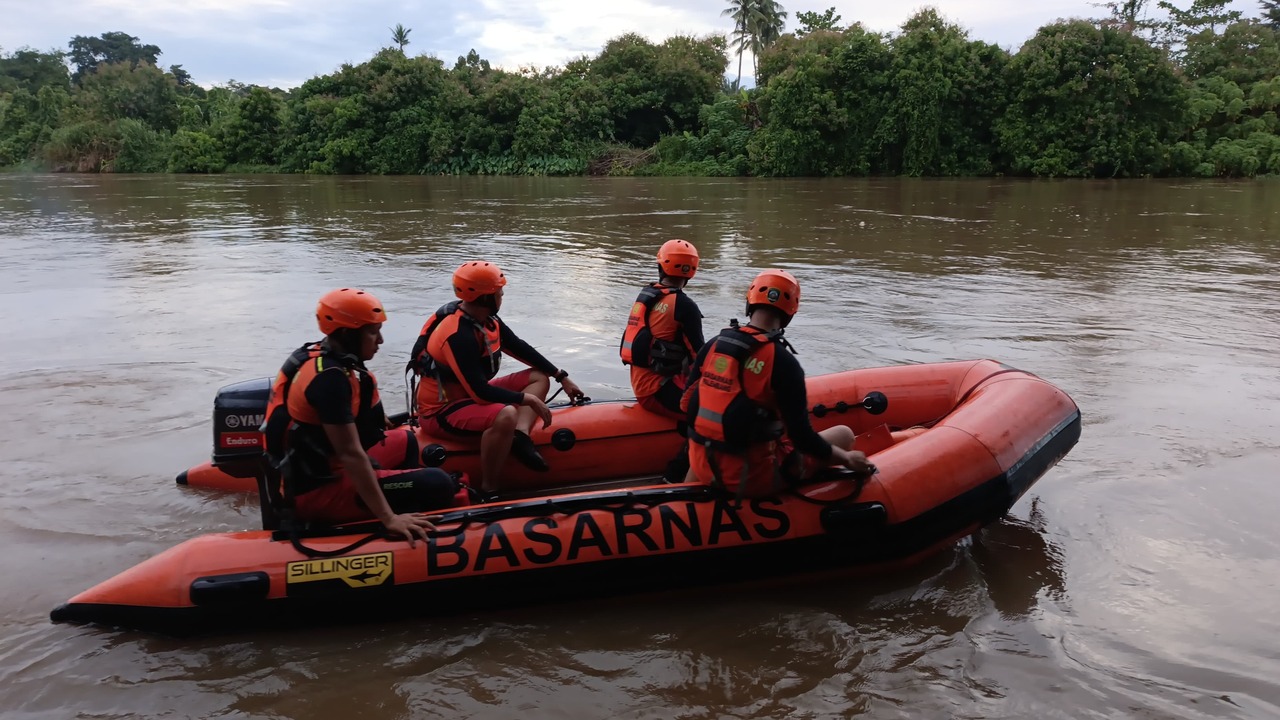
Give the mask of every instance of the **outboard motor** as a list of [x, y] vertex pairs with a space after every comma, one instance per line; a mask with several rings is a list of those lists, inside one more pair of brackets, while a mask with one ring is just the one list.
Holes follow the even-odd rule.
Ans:
[[214, 401], [213, 422], [214, 441], [212, 459], [214, 466], [236, 477], [254, 477], [260, 471], [260, 460], [264, 451], [264, 441], [259, 429], [264, 421], [272, 386], [272, 378], [261, 378], [227, 385], [219, 389]]

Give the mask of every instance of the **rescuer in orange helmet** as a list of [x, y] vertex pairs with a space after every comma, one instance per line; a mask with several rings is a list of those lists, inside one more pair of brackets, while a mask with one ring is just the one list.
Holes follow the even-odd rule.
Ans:
[[[643, 287], [631, 308], [619, 349], [622, 362], [630, 367], [631, 386], [640, 406], [651, 412], [671, 418], [683, 424], [685, 414], [680, 407], [691, 362], [704, 343], [701, 310], [684, 289], [697, 272], [700, 260], [697, 249], [686, 240], [672, 239], [663, 244], [657, 254], [658, 281]], [[665, 471], [664, 477], [671, 482], [681, 482], [688, 469], [688, 449], [683, 447]]]
[[697, 272], [700, 258], [695, 247], [685, 240], [675, 239], [666, 242], [657, 253], [658, 281], [645, 286], [632, 306], [620, 346], [621, 361], [631, 367], [631, 383], [639, 404], [647, 410], [678, 420], [685, 418], [680, 406], [690, 362], [703, 345], [702, 315], [696, 303], [683, 290]]
[[747, 326], [734, 323], [705, 345], [695, 360], [685, 399], [690, 424], [690, 477], [743, 497], [759, 497], [777, 493], [789, 485], [811, 477], [821, 467], [836, 464], [865, 475], [875, 471], [862, 452], [850, 450], [856, 437], [850, 428], [841, 424], [817, 433], [810, 424], [804, 373], [782, 334], [799, 308], [800, 284], [789, 272], [774, 269], [761, 272], [752, 282], [746, 294]]
[[[434, 528], [431, 518], [411, 513], [452, 506], [460, 486], [450, 475], [439, 469], [417, 467], [417, 444], [411, 431], [402, 429], [389, 431], [375, 376], [363, 364], [374, 357], [383, 341], [381, 329], [387, 315], [379, 299], [361, 289], [343, 288], [326, 293], [317, 304], [316, 315], [324, 340], [302, 346], [286, 360], [274, 383], [263, 429], [268, 459], [280, 470], [285, 500], [299, 520], [334, 524], [376, 518], [392, 533], [413, 542]], [[389, 469], [409, 465], [408, 469]]]
[[[529, 434], [539, 418], [547, 428], [552, 416], [545, 402], [552, 378], [559, 382], [572, 400], [584, 396], [574, 380], [513, 332], [498, 316], [507, 279], [499, 267], [491, 262], [473, 261], [462, 264], [453, 275], [453, 289], [457, 300], [441, 307], [426, 321], [411, 353], [410, 367], [417, 377], [416, 408], [423, 429], [429, 434], [463, 439], [479, 438], [482, 491], [494, 493], [505, 460], [511, 455], [536, 472], [550, 469]], [[530, 367], [499, 377], [500, 358], [505, 354]]]

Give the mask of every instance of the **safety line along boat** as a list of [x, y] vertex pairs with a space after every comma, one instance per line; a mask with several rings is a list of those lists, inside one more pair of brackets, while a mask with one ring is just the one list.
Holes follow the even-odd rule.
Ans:
[[[853, 370], [808, 379], [814, 427], [849, 424], [880, 472], [865, 482], [836, 473], [776, 497], [739, 501], [704, 486], [662, 483], [657, 476], [683, 440], [670, 423], [624, 401], [557, 409], [552, 427], [534, 434], [552, 471], [538, 474], [511, 465], [509, 500], [447, 510], [437, 532], [415, 547], [382, 537], [376, 522], [303, 534], [269, 530], [205, 535], [180, 544], [76, 596], [51, 612], [53, 621], [103, 624], [179, 634], [229, 628], [334, 620], [401, 607], [428, 614], [549, 599], [782, 576], [840, 566], [876, 570], [908, 566], [998, 519], [1050, 468], [1076, 444], [1081, 430], [1081, 412], [1065, 393], [1039, 377], [987, 360]], [[217, 461], [187, 474], [190, 484], [201, 473], [231, 477], [254, 474], [235, 465], [246, 458], [214, 455]], [[444, 443], [444, 468], [468, 471], [476, 461], [465, 449]], [[245, 400], [245, 415], [253, 415], [253, 401]]]

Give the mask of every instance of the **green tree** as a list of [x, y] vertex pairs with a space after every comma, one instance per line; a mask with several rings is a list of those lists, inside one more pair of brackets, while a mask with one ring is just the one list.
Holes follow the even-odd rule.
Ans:
[[1280, 31], [1280, 0], [1259, 0], [1262, 11], [1262, 18], [1267, 25], [1273, 30]]
[[274, 166], [279, 162], [278, 151], [281, 139], [284, 108], [281, 100], [264, 87], [254, 87], [249, 90], [248, 95], [239, 101], [234, 112], [221, 128], [221, 140], [228, 162], [254, 166]]
[[946, 22], [930, 7], [909, 18], [891, 43], [892, 61], [888, 75], [888, 93], [884, 116], [875, 133], [884, 151], [885, 171], [915, 176], [991, 174], [998, 144], [994, 134], [994, 120], [1007, 104], [1004, 72], [1010, 57], [997, 46], [969, 41], [965, 30]]
[[223, 171], [225, 163], [218, 141], [207, 133], [180, 128], [173, 136], [167, 170], [176, 173], [213, 173]]
[[1180, 9], [1168, 0], [1158, 0], [1157, 6], [1169, 13], [1171, 24], [1188, 34], [1193, 34], [1205, 29], [1216, 32], [1218, 27], [1228, 25], [1241, 19], [1243, 15], [1242, 11], [1226, 9], [1232, 4], [1232, 0], [1193, 0], [1187, 9]]
[[69, 43], [69, 59], [76, 69], [72, 77], [73, 82], [79, 83], [88, 75], [93, 73], [100, 65], [126, 63], [132, 66], [143, 64], [156, 65], [161, 51], [157, 45], [139, 44], [138, 38], [123, 32], [116, 31], [104, 33], [97, 37], [75, 35]]
[[92, 75], [84, 77], [74, 96], [77, 103], [89, 117], [102, 121], [130, 118], [139, 120], [155, 130], [171, 131], [176, 129], [179, 117], [177, 85], [174, 78], [153, 65], [124, 63], [101, 64]]
[[1132, 177], [1164, 172], [1168, 145], [1183, 128], [1187, 95], [1172, 66], [1157, 49], [1138, 38], [1111, 27], [1098, 27], [1083, 20], [1046, 25], [1013, 57], [1009, 65], [1010, 105], [996, 125], [1002, 146], [1011, 158], [1011, 170], [1019, 174], [1080, 177]]
[[1261, 173], [1280, 173], [1280, 70], [1280, 35], [1260, 21], [1249, 20], [1232, 24], [1222, 33], [1201, 32], [1189, 38], [1184, 61], [1186, 73], [1192, 79], [1188, 128], [1173, 155], [1175, 173], [1205, 176], [1249, 176]]
[[822, 30], [829, 31], [839, 30], [841, 18], [835, 11], [835, 7], [831, 7], [822, 13], [811, 11], [801, 11], [796, 14], [796, 18], [800, 25], [795, 34], [798, 38], [813, 32]]
[[1160, 44], [1166, 48], [1175, 59], [1180, 61], [1190, 38], [1201, 33], [1216, 34], [1219, 27], [1225, 27], [1241, 19], [1242, 15], [1241, 11], [1227, 9], [1233, 0], [1192, 0], [1190, 6], [1185, 10], [1178, 7], [1168, 0], [1157, 0], [1157, 6], [1166, 12], [1169, 18], [1157, 32], [1160, 37]]
[[751, 172], [763, 175], [866, 175], [881, 171], [879, 144], [874, 135], [886, 111], [891, 53], [882, 34], [868, 32], [858, 23], [841, 32], [816, 32], [800, 38], [787, 34], [760, 57], [758, 103], [761, 125], [748, 142]]
[[1203, 33], [1190, 37], [1184, 55], [1183, 70], [1192, 80], [1214, 76], [1218, 76], [1235, 83], [1247, 91], [1253, 84], [1280, 76], [1280, 37], [1263, 23], [1251, 20], [1233, 23], [1220, 34]]
[[69, 88], [69, 73], [64, 61], [66, 54], [56, 51], [42, 52], [29, 48], [21, 48], [10, 54], [0, 54], [0, 92], [11, 92], [18, 89], [24, 89], [33, 95], [45, 86]]
[[653, 145], [662, 134], [696, 129], [701, 106], [713, 102], [719, 91], [726, 64], [724, 39], [719, 36], [703, 39], [675, 36], [657, 46], [637, 34], [627, 34], [609, 41], [598, 57], [589, 63], [588, 77], [600, 87], [613, 122], [613, 138], [622, 143], [643, 148]]
[[63, 112], [70, 103], [70, 98], [65, 88], [54, 85], [44, 85], [34, 95], [22, 87], [11, 93], [0, 93], [0, 166], [12, 165], [33, 160], [39, 155], [41, 147], [49, 140], [54, 130], [61, 125]]
[[181, 64], [177, 64], [169, 66], [169, 72], [174, 78], [175, 82], [178, 87], [183, 89], [195, 86], [190, 74], [183, 68]]
[[397, 45], [399, 50], [403, 55], [404, 48], [409, 42], [409, 35], [412, 29], [404, 27], [401, 23], [397, 23], [394, 27], [390, 29], [392, 33], [392, 41]]

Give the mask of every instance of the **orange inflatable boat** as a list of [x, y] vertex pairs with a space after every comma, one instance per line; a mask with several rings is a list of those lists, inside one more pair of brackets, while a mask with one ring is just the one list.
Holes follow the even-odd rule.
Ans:
[[[849, 424], [880, 471], [866, 482], [835, 473], [776, 497], [739, 502], [701, 485], [663, 484], [656, 476], [681, 442], [670, 424], [628, 403], [597, 403], [557, 410], [555, 424], [537, 437], [553, 470], [547, 473], [512, 471], [510, 500], [448, 510], [433, 537], [414, 546], [384, 538], [376, 522], [305, 534], [264, 531], [204, 535], [180, 544], [76, 596], [51, 612], [53, 621], [103, 624], [179, 634], [249, 626], [338, 621], [403, 608], [415, 613], [435, 613], [556, 598], [767, 578], [836, 567], [878, 570], [909, 565], [998, 519], [1078, 441], [1082, 417], [1070, 397], [1046, 381], [991, 360], [856, 370], [809, 379], [809, 397], [815, 427]], [[474, 461], [461, 448], [448, 448], [444, 466], [465, 469]]]

